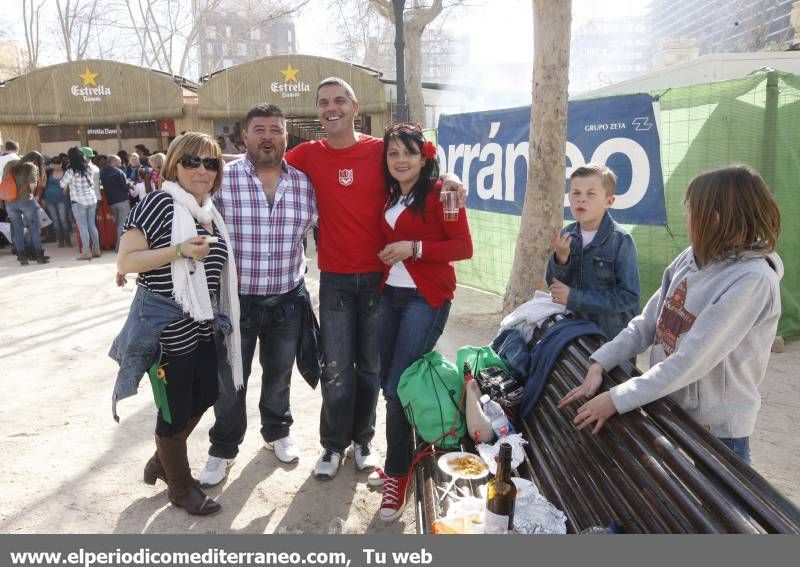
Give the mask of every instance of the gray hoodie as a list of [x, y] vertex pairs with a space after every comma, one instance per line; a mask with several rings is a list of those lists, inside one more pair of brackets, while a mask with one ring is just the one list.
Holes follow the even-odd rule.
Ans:
[[668, 394], [697, 421], [717, 437], [728, 438], [748, 437], [752, 434], [761, 400], [757, 387], [764, 378], [781, 311], [779, 282], [783, 274], [783, 265], [778, 255], [750, 252], [739, 259], [725, 259], [699, 268], [691, 247], [683, 251], [664, 272], [661, 287], [649, 300], [641, 315], [633, 319], [619, 335], [590, 356], [606, 370], [652, 346], [649, 371], [611, 389], [612, 400], [619, 413], [625, 413]]

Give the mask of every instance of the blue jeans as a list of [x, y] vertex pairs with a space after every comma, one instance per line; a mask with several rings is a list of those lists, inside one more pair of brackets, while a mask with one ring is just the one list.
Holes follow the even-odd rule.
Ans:
[[380, 388], [379, 377], [380, 361], [378, 343], [378, 321], [379, 289], [382, 273], [377, 272], [348, 274], [322, 272], [320, 278], [320, 318], [321, 340], [326, 363], [322, 378], [322, 406], [320, 422], [320, 438], [323, 448], [342, 454], [352, 441], [360, 444], [370, 444], [375, 432], [375, 414]]
[[749, 437], [742, 437], [740, 438], [717, 438], [725, 445], [740, 457], [743, 461], [749, 465], [751, 462], [749, 444]]
[[395, 476], [407, 475], [411, 464], [412, 448], [412, 432], [397, 394], [397, 388], [402, 373], [423, 355], [431, 351], [442, 333], [449, 315], [450, 302], [446, 301], [439, 309], [431, 307], [416, 289], [386, 286], [381, 299], [379, 320], [380, 330], [381, 383], [386, 404], [386, 431], [387, 449], [384, 469], [386, 473]]
[[[264, 440], [270, 442], [287, 436], [293, 421], [290, 409], [290, 383], [301, 332], [301, 321], [305, 299], [300, 294], [305, 288], [301, 284], [296, 290], [279, 296], [240, 296], [241, 321], [240, 328], [241, 333], [244, 387], [239, 391], [222, 388], [214, 408], [216, 420], [209, 433], [211, 444], [209, 455], [231, 459], [238, 455], [238, 449], [245, 436], [247, 425], [245, 400], [248, 382], [257, 341], [259, 346], [259, 358], [262, 369], [262, 377], [259, 407], [261, 419], [261, 434]], [[225, 380], [222, 384], [232, 384], [231, 380]]]
[[64, 240], [69, 241], [69, 226], [67, 216], [67, 206], [66, 202], [58, 202], [52, 203], [48, 202], [46, 208], [50, 217], [53, 222], [53, 226], [56, 234], [56, 238], [60, 241]]
[[31, 200], [21, 200], [19, 201], [7, 201], [5, 205], [12, 228], [12, 233], [14, 244], [18, 255], [25, 255], [25, 246], [24, 229], [27, 224], [32, 246], [36, 253], [42, 252], [41, 235], [38, 212], [35, 201]]
[[99, 236], [96, 226], [96, 203], [88, 206], [73, 202], [71, 206], [74, 218], [78, 226], [83, 248], [83, 250], [87, 250], [91, 249], [99, 251], [100, 247]]

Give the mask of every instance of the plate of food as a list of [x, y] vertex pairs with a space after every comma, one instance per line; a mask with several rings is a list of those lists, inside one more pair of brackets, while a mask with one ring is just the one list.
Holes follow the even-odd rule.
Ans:
[[441, 455], [438, 461], [438, 465], [441, 470], [454, 478], [471, 479], [478, 479], [486, 477], [489, 473], [489, 467], [481, 457], [475, 454], [466, 452], [450, 452]]

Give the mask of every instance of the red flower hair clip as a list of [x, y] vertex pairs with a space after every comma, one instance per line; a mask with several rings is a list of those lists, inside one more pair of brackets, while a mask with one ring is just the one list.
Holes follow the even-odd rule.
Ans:
[[436, 146], [430, 141], [426, 141], [422, 146], [421, 152], [423, 156], [427, 159], [432, 159], [436, 156], [437, 150]]

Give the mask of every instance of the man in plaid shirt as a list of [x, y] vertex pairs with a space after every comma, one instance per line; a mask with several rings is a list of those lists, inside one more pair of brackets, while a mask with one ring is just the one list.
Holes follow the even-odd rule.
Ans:
[[260, 399], [261, 433], [267, 448], [274, 451], [280, 462], [291, 463], [299, 460], [299, 451], [289, 435], [289, 429], [293, 422], [289, 402], [290, 381], [301, 331], [301, 318], [308, 296], [304, 283], [306, 264], [302, 240], [317, 220], [317, 205], [313, 186], [307, 176], [284, 161], [287, 139], [285, 120], [282, 110], [271, 104], [259, 104], [250, 110], [245, 119], [243, 137], [247, 150], [245, 156], [225, 166], [222, 186], [214, 201], [229, 229], [239, 280], [244, 388], [239, 391], [221, 391], [214, 408], [216, 420], [210, 431], [209, 459], [199, 478], [202, 486], [214, 486], [224, 479], [237, 454], [246, 430], [245, 394], [257, 342], [262, 370], [262, 383]]

